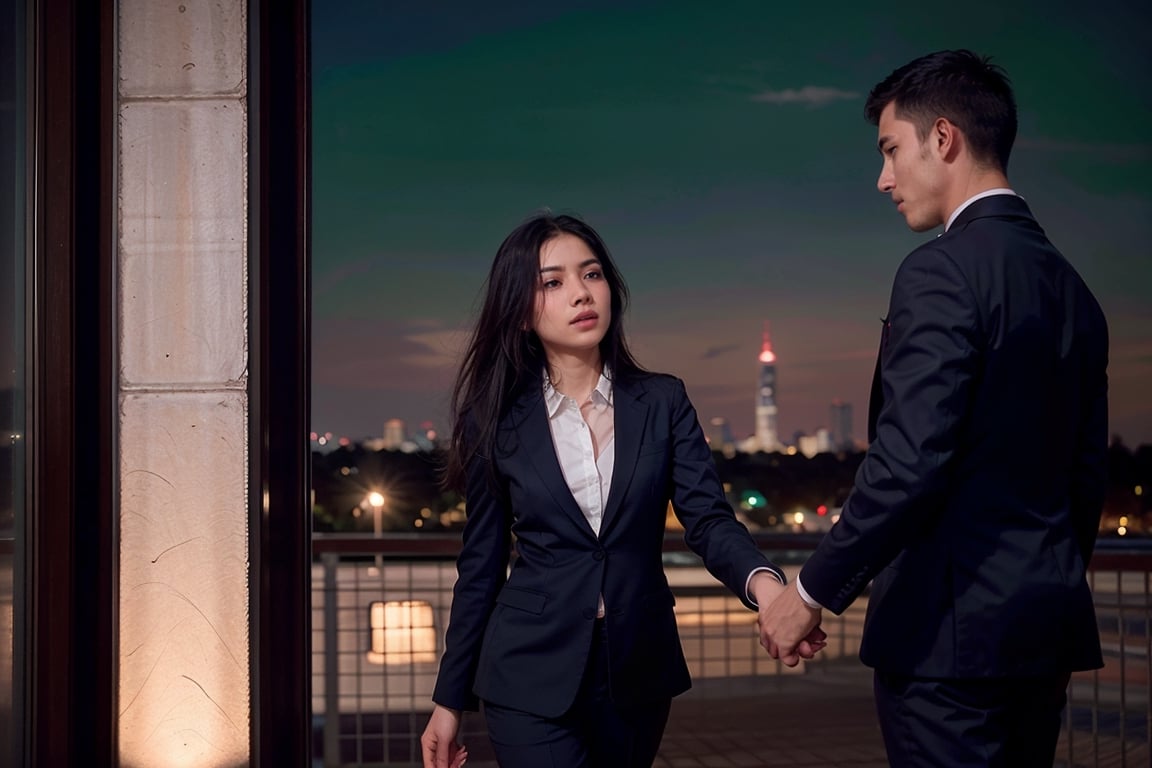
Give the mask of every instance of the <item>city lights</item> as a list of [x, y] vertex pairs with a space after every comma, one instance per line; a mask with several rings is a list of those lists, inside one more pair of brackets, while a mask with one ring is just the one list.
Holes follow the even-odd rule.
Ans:
[[[781, 393], [777, 376], [779, 366], [766, 323], [756, 362], [757, 375], [748, 390], [755, 412], [752, 432], [736, 437], [727, 416], [715, 416], [700, 423], [712, 451], [724, 493], [750, 530], [772, 529], [799, 534], [816, 534], [828, 531], [838, 522], [855, 474], [865, 454], [866, 444], [853, 438], [853, 405], [838, 398], [829, 403], [827, 424], [805, 432], [797, 430], [786, 440], [779, 430], [777, 398]], [[374, 538], [382, 538], [387, 532], [438, 533], [461, 527], [466, 521], [464, 502], [459, 493], [440, 488], [448, 437], [430, 420], [407, 421], [392, 416], [384, 421], [379, 436], [354, 440], [328, 431], [310, 431], [314, 478], [322, 478], [314, 505], [315, 529], [320, 532], [363, 531], [363, 518], [372, 513]], [[1125, 476], [1122, 487], [1132, 491], [1113, 495], [1100, 522], [1101, 536], [1144, 537], [1152, 530], [1143, 490], [1148, 483], [1139, 472]], [[668, 510], [666, 532], [681, 530], [675, 512]]]

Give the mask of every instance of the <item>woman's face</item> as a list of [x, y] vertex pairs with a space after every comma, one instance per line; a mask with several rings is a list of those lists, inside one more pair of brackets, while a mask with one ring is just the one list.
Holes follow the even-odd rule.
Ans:
[[540, 268], [532, 327], [549, 355], [597, 353], [611, 321], [611, 292], [599, 260], [583, 240], [571, 234], [562, 234], [547, 241], [540, 250]]

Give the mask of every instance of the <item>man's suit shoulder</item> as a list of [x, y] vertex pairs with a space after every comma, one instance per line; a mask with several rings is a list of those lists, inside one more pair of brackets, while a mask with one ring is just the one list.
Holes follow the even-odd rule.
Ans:
[[919, 246], [906, 255], [896, 271], [896, 284], [900, 285], [908, 281], [921, 279], [925, 275], [938, 275], [942, 272], [959, 275], [966, 272], [962, 264], [966, 255], [971, 253], [973, 249], [949, 247], [949, 243], [942, 243], [943, 238], [938, 238]]
[[1022, 200], [1008, 196], [999, 196], [977, 201], [945, 232], [917, 247], [907, 255], [901, 264], [897, 274], [925, 270], [954, 268], [966, 276], [979, 269], [981, 264], [1019, 254], [1021, 246], [1032, 252], [1041, 252], [1064, 262], [1063, 256], [1045, 237], [1042, 230]]

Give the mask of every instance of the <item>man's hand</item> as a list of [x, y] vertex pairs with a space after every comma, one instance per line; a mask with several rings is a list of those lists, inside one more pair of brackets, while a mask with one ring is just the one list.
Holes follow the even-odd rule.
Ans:
[[462, 768], [467, 757], [467, 751], [457, 741], [461, 720], [461, 712], [437, 704], [434, 708], [428, 724], [421, 738], [424, 768]]
[[780, 659], [786, 666], [795, 667], [801, 658], [810, 659], [826, 645], [826, 634], [819, 627], [822, 612], [804, 603], [794, 583], [780, 590], [779, 596], [767, 603], [758, 601], [759, 607], [758, 625], [760, 632], [760, 643], [773, 658]]

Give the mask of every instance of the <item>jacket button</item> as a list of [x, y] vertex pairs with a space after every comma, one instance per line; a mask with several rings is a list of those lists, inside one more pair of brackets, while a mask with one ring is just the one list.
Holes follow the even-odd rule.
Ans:
[[605, 552], [602, 550], [597, 550], [593, 555], [595, 560], [600, 561], [604, 560], [605, 556]]

